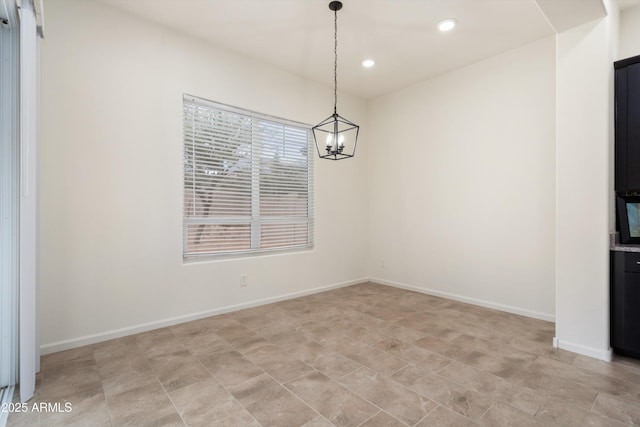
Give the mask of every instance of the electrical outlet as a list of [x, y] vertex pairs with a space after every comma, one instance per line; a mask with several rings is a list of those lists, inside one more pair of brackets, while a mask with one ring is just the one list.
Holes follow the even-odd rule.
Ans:
[[385, 265], [384, 260], [380, 260], [379, 263], [379, 268], [384, 269], [385, 267]]
[[241, 287], [246, 287], [248, 284], [248, 278], [247, 274], [241, 274]]

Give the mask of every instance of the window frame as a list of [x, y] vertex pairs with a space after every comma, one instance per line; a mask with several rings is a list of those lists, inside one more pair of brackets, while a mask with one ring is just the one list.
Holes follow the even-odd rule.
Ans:
[[[259, 255], [306, 251], [314, 247], [314, 198], [313, 185], [315, 148], [311, 125], [226, 104], [184, 93], [183, 98], [183, 137], [182, 156], [183, 200], [182, 205], [183, 245], [182, 252], [184, 261], [254, 256]], [[252, 136], [250, 137], [251, 187], [250, 197], [251, 201], [250, 213], [248, 217], [232, 215], [226, 217], [190, 218], [187, 214], [187, 192], [196, 188], [195, 183], [191, 188], [187, 187], [187, 167], [188, 149], [195, 150], [194, 136], [188, 140], [187, 121], [187, 111], [188, 105], [210, 108], [212, 112], [225, 112], [249, 118], [251, 122]], [[286, 128], [306, 131], [306, 215], [297, 217], [282, 215], [270, 215], [266, 217], [260, 215], [260, 176], [260, 149], [254, 148], [261, 143], [256, 127], [265, 122]], [[249, 226], [249, 238], [250, 244], [248, 249], [241, 249], [200, 252], [189, 250], [188, 245], [189, 234], [188, 225], [224, 224], [228, 225], [241, 224]], [[262, 247], [261, 229], [264, 224], [306, 224], [306, 240], [305, 244], [282, 245], [275, 247]]]

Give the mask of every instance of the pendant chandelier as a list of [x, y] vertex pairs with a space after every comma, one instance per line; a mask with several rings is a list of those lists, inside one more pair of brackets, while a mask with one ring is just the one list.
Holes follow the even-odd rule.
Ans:
[[359, 126], [341, 116], [337, 112], [337, 11], [341, 9], [343, 5], [340, 1], [333, 1], [329, 3], [329, 9], [334, 12], [334, 107], [333, 114], [312, 128], [315, 142], [318, 152], [320, 158], [334, 160], [338, 160], [353, 157], [355, 152], [359, 130]]

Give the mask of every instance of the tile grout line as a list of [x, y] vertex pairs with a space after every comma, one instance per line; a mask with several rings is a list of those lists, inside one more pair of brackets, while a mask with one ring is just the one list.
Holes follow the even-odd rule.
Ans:
[[[111, 411], [110, 406], [107, 399], [107, 394], [104, 387], [104, 379], [100, 375], [98, 369], [98, 375], [100, 378], [101, 387], [103, 394], [105, 404], [109, 418], [109, 421], [112, 427], [116, 427], [113, 421], [113, 417]], [[94, 363], [95, 361], [95, 356], [94, 358]], [[97, 367], [97, 363], [96, 361], [96, 365]]]
[[271, 378], [274, 382], [282, 387], [293, 396], [302, 403], [313, 411], [319, 416], [323, 418], [325, 417], [321, 414], [314, 408], [303, 399], [295, 393], [289, 389], [286, 385], [282, 383], [272, 376], [272, 375], [265, 371], [265, 374]]
[[160, 380], [158, 378], [159, 383], [165, 394], [165, 395], [169, 400], [183, 423], [184, 427], [188, 426], [188, 425], [184, 419], [180, 411], [175, 404], [175, 403]]
[[[390, 377], [385, 377], [397, 385], [398, 385], [408, 390], [434, 402], [439, 406], [443, 406], [445, 408], [457, 414], [473, 421], [470, 417], [460, 413], [454, 409], [443, 403], [433, 398], [410, 388]], [[419, 369], [423, 369], [429, 374], [434, 375], [439, 378], [450, 382], [462, 388], [467, 391], [473, 391], [477, 393], [481, 393], [479, 391], [441, 375], [438, 372], [446, 367], [446, 366], [441, 369], [437, 372], [429, 371], [423, 368], [411, 364], [404, 367], [390, 375], [392, 375], [409, 366], [414, 366]], [[499, 398], [496, 398], [486, 410], [481, 414], [479, 418], [481, 418], [496, 402], [500, 400]], [[447, 366], [448, 366], [456, 360], [452, 360]], [[503, 381], [507, 381], [500, 377], [496, 376]], [[480, 370], [481, 372], [488, 373], [484, 371]], [[459, 361], [457, 363], [465, 363]], [[429, 412], [430, 414], [433, 410]], [[473, 367], [471, 368], [478, 369]], [[494, 375], [489, 373], [487, 374]], [[425, 417], [429, 415], [427, 414]]]
[[[382, 412], [397, 420], [406, 425], [410, 425], [405, 422], [399, 419], [367, 398], [356, 391], [351, 389], [350, 387], [342, 382], [338, 379], [333, 380], [341, 386], [350, 392], [359, 397], [373, 406], [377, 408]], [[361, 366], [355, 370], [340, 377], [343, 378], [356, 372], [363, 369], [372, 369], [364, 366]], [[440, 404], [429, 398], [426, 399], [436, 403], [436, 407]], [[375, 370], [376, 374], [382, 375]], [[413, 391], [404, 387], [409, 391], [413, 392]], [[420, 394], [416, 393], [420, 396]]]
[[[324, 418], [321, 414], [303, 400], [296, 394], [294, 393], [282, 383], [276, 379], [261, 367], [250, 360], [248, 358], [247, 361], [260, 369], [263, 373], [262, 375], [266, 375], [281, 386], [302, 403], [316, 413], [320, 417]], [[196, 356], [194, 356], [198, 362], [225, 390], [232, 397], [242, 406], [259, 425], [262, 425], [254, 416], [227, 388], [227, 387], [218, 380], [213, 372], [209, 371]], [[246, 359], [245, 353], [240, 350], [223, 337], [220, 337], [227, 345], [237, 352], [244, 358]], [[238, 323], [248, 329], [259, 337], [264, 338], [271, 346], [272, 344], [261, 335], [254, 331], [235, 319], [234, 320]], [[290, 380], [290, 381], [307, 375], [308, 372]], [[314, 368], [301, 361], [303, 363], [314, 371], [316, 371]]]
[[431, 371], [434, 372], [432, 373], [439, 374], [439, 372], [445, 369], [450, 366], [450, 365], [454, 363], [454, 361], [452, 358], [446, 365], [439, 369], [435, 371]]
[[211, 376], [228, 394], [230, 396], [242, 407], [251, 418], [255, 420], [258, 425], [263, 426], [255, 417], [245, 406], [241, 401], [234, 396], [222, 382], [218, 380], [214, 373], [209, 370], [195, 355], [194, 357], [196, 360]]
[[[590, 409], [590, 412], [592, 412], [597, 415], [610, 419], [616, 422], [619, 422], [625, 424], [630, 424], [627, 422], [623, 421], [613, 418], [608, 415], [598, 411], [594, 409], [595, 404], [599, 395], [600, 395], [601, 391], [597, 390], [596, 397]], [[633, 420], [632, 422], [631, 420], [631, 424], [634, 424]], [[626, 399], [622, 399], [622, 400], [627, 401]]]
[[407, 364], [396, 370], [387, 375], [380, 374], [387, 378], [391, 380], [393, 380], [391, 377], [397, 373], [409, 367], [416, 366], [409, 362], [407, 362]]
[[435, 407], [432, 409], [426, 414], [417, 422], [414, 425], [414, 426], [419, 424], [423, 421], [432, 413], [438, 408], [442, 406], [443, 408], [444, 406], [439, 403], [435, 402], [437, 403]]
[[373, 414], [368, 418], [363, 421], [356, 426], [354, 427], [359, 427], [361, 426], [372, 419], [376, 416], [382, 412], [382, 410], [379, 410]]
[[601, 393], [600, 390], [596, 390], [596, 396], [595, 396], [593, 401], [591, 405], [590, 406], [589, 410], [597, 413], [597, 411], [594, 411], [595, 404], [597, 400], [600, 393]]
[[540, 415], [543, 408], [544, 408], [546, 404], [550, 397], [551, 397], [549, 393], [545, 393], [545, 397], [542, 403], [536, 411], [534, 415], [533, 416], [534, 419], [538, 417], [539, 413]]

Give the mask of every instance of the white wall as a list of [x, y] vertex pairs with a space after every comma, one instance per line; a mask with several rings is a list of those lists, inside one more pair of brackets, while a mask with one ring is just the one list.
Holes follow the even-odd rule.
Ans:
[[609, 15], [605, 18], [562, 33], [557, 36], [557, 66], [556, 205], [556, 344], [561, 348], [603, 359], [609, 358], [609, 274], [608, 235], [613, 229], [612, 209], [613, 187], [611, 168], [613, 138], [613, 61], [616, 57], [618, 29], [618, 12], [613, 0], [604, 2]]
[[446, 74], [373, 101], [369, 109], [370, 161], [369, 211], [370, 219], [370, 275], [376, 280], [547, 319], [554, 318], [554, 215], [555, 47], [553, 38], [547, 38], [526, 46]]
[[620, 12], [620, 36], [618, 58], [616, 59], [623, 59], [635, 56], [640, 55], [640, 5], [625, 9]]
[[[132, 17], [92, 1], [59, 0], [47, 4], [47, 35], [42, 51], [41, 251], [41, 334], [45, 352], [70, 347], [161, 324], [165, 321], [371, 277], [375, 280], [556, 321], [558, 346], [602, 358], [608, 357], [608, 233], [612, 228], [611, 204], [612, 88], [611, 61], [616, 58], [617, 13], [607, 1], [610, 17], [522, 47], [369, 102], [341, 94], [340, 113], [364, 126], [357, 157], [343, 162], [316, 162], [316, 249], [300, 253], [184, 264], [181, 257], [182, 158], [181, 99], [184, 92], [233, 105], [312, 124], [325, 117], [333, 99], [331, 89]], [[640, 54], [638, 7], [622, 13], [620, 58]], [[249, 275], [249, 287], [240, 288], [240, 273]], [[340, 233], [336, 233], [330, 221], [340, 217]], [[332, 191], [338, 181], [341, 192]]]
[[[313, 124], [329, 115], [332, 104], [331, 89], [140, 20], [91, 1], [59, 0], [47, 3], [47, 35], [42, 48], [41, 256], [41, 340], [45, 353], [128, 332], [117, 330], [326, 286], [359, 280], [366, 277], [366, 186], [367, 130], [364, 126], [356, 158], [340, 162], [316, 161], [315, 202], [315, 249], [300, 253], [185, 264], [182, 259], [182, 94], [187, 93], [252, 110]], [[340, 113], [363, 126], [366, 119], [365, 102], [342, 94], [340, 98]], [[248, 274], [249, 287], [239, 288], [242, 273]], [[338, 229], [334, 228], [336, 217], [340, 220]]]

